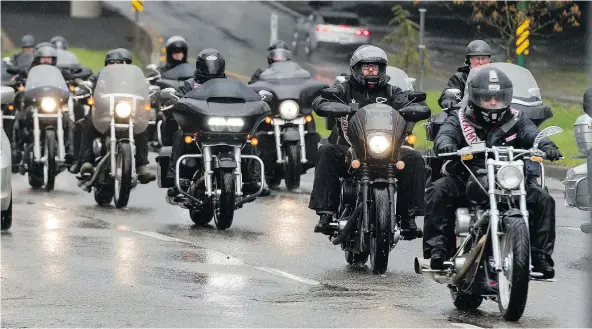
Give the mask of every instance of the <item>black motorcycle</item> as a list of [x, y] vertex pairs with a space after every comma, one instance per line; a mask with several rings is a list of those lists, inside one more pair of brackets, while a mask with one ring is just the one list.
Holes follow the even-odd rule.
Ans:
[[148, 128], [148, 133], [150, 144], [154, 149], [158, 149], [163, 146], [172, 146], [172, 135], [179, 128], [176, 122], [169, 110], [171, 105], [168, 101], [159, 97], [160, 93], [158, 91], [168, 88], [173, 88], [177, 90], [183, 85], [184, 81], [193, 77], [195, 70], [195, 66], [189, 63], [183, 63], [163, 73], [158, 71], [156, 65], [152, 64], [145, 67], [157, 73], [156, 78], [151, 80], [151, 85], [159, 88], [152, 88], [151, 90], [157, 91], [151, 99], [152, 110], [151, 111], [150, 125]]
[[[338, 98], [339, 92], [336, 88], [327, 88], [321, 92], [324, 98], [335, 101], [324, 105], [320, 110], [320, 115], [342, 117], [355, 113], [348, 121], [347, 140], [351, 146], [346, 154], [346, 163], [349, 167], [347, 176], [341, 179], [340, 205], [332, 225], [335, 229], [334, 233], [329, 237], [334, 245], [340, 244], [345, 253], [346, 261], [350, 264], [365, 264], [370, 256], [372, 272], [382, 274], [387, 270], [389, 254], [401, 237], [401, 224], [395, 208], [396, 202], [397, 178], [405, 165], [403, 161], [398, 160], [399, 151], [410, 134], [415, 123], [430, 117], [430, 109], [424, 105], [410, 103], [398, 111], [384, 103], [369, 104], [358, 110], [355, 103], [347, 105]], [[425, 101], [426, 93], [414, 91], [407, 95], [413, 103]]]
[[[174, 183], [166, 178], [172, 147], [162, 147], [157, 158], [158, 166], [158, 187], [167, 188], [175, 185], [183, 196], [183, 200], [167, 197], [167, 202], [188, 209], [193, 222], [198, 225], [207, 225], [214, 218], [217, 229], [224, 230], [230, 227], [233, 221], [235, 209], [240, 208], [245, 203], [254, 201], [264, 188], [264, 175], [261, 175], [261, 184], [258, 191], [250, 195], [243, 195], [243, 174], [241, 170], [241, 159], [257, 160], [261, 166], [261, 173], [265, 172], [263, 162], [256, 155], [240, 154], [247, 142], [256, 147], [257, 139], [252, 135], [258, 126], [271, 111], [268, 105], [262, 100], [269, 100], [272, 94], [262, 91], [258, 94], [237, 80], [224, 78], [208, 80], [201, 88], [192, 90], [181, 98], [175, 97], [173, 88], [161, 90], [161, 97], [178, 100], [171, 109], [173, 115], [180, 127], [185, 133], [184, 142], [197, 148], [200, 154], [185, 154], [176, 161], [176, 177]], [[187, 182], [181, 182], [180, 171], [192, 167], [193, 177]]]
[[301, 175], [315, 166], [316, 156], [321, 137], [316, 131], [311, 105], [314, 99], [327, 84], [313, 80], [309, 72], [303, 69], [294, 61], [272, 63], [271, 67], [262, 72], [259, 81], [248, 86], [257, 91], [264, 90], [271, 92], [274, 96], [271, 105], [272, 115], [265, 120], [265, 124], [256, 135], [260, 142], [259, 149], [267, 170], [267, 184], [271, 187], [277, 187], [283, 178], [289, 191], [299, 188]]

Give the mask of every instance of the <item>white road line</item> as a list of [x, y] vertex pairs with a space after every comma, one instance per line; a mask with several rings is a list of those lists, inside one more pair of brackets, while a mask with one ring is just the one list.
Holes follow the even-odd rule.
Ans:
[[556, 228], [570, 229], [568, 230], [580, 231], [581, 233], [581, 228], [577, 227], [560, 226], [559, 226]]
[[[241, 265], [247, 266], [252, 268], [272, 274], [284, 277], [294, 281], [310, 285], [319, 285], [320, 282], [295, 275], [277, 269], [266, 267], [262, 267], [249, 264], [245, 263], [244, 260], [232, 257], [235, 261]], [[148, 231], [138, 231], [121, 228], [119, 229], [132, 232], [164, 241], [174, 242], [178, 242], [195, 246], [206, 250], [209, 252], [217, 253], [228, 257], [228, 255], [210, 249], [204, 248], [190, 241], [185, 240], [172, 237], [162, 234], [156, 232]]]
[[461, 328], [483, 328], [481, 327], [465, 323], [452, 323], [450, 324]]

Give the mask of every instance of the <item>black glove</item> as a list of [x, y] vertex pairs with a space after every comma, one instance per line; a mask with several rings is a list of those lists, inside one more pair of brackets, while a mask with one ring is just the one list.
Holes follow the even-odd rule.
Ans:
[[438, 148], [437, 152], [438, 154], [447, 153], [452, 153], [457, 151], [458, 150], [456, 145], [450, 144], [448, 144]]
[[447, 109], [449, 110], [455, 106], [456, 106], [458, 102], [454, 99], [444, 99], [442, 103], [442, 107], [443, 109]]
[[546, 153], [546, 158], [551, 161], [554, 161], [559, 160], [562, 156], [562, 155], [556, 147], [552, 146], [547, 146], [542, 149], [542, 151]]

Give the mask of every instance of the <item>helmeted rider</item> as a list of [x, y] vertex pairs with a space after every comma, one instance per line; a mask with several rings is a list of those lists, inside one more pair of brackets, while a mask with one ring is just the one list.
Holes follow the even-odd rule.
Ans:
[[[268, 63], [269, 67], [275, 62], [286, 61], [291, 60], [291, 52], [289, 47], [284, 41], [278, 40], [270, 45], [267, 50], [268, 51], [267, 58]], [[259, 81], [261, 73], [266, 69], [257, 68], [257, 69], [253, 74], [248, 84], [251, 84]]]
[[55, 47], [56, 49], [67, 50], [68, 48], [68, 43], [66, 39], [64, 37], [60, 36], [54, 36], [50, 41]]
[[[197, 55], [195, 76], [185, 81], [183, 85], [179, 87], [178, 94], [183, 95], [200, 86], [211, 79], [222, 78], [227, 78], [225, 71], [225, 60], [217, 49], [209, 48], [202, 51]], [[184, 132], [179, 128], [174, 134], [171, 155], [167, 174], [167, 178], [171, 179], [175, 179], [176, 175], [176, 170], [175, 166], [178, 159], [183, 155], [189, 153], [195, 153], [199, 154], [200, 152], [196, 145], [192, 144], [190, 145], [183, 142]], [[243, 191], [250, 194], [258, 190], [258, 178], [256, 173], [255, 164], [250, 161], [242, 160], [247, 164], [242, 166], [244, 183], [243, 187]], [[167, 194], [170, 197], [175, 197], [179, 195], [179, 190], [175, 186], [168, 189]], [[187, 172], [186, 168], [181, 167], [182, 172], [180, 173], [181, 179], [190, 179], [192, 173]], [[243, 150], [243, 153], [252, 151], [250, 145], [246, 145]]]
[[473, 40], [468, 45], [465, 52], [465, 59], [464, 66], [457, 69], [457, 71], [449, 80], [438, 101], [441, 108], [449, 108], [457, 104], [459, 101], [455, 99], [446, 97], [445, 92], [448, 89], [458, 89], [461, 91], [460, 98], [464, 97], [465, 86], [470, 70], [489, 63], [492, 53], [490, 46], [484, 40]]
[[187, 63], [188, 45], [186, 39], [181, 36], [173, 36], [168, 39], [165, 44], [166, 50], [166, 62], [157, 69], [162, 73], [165, 72], [175, 67], [180, 64]]
[[[339, 98], [347, 103], [358, 103], [360, 108], [383, 99], [396, 110], [403, 108], [409, 102], [407, 93], [398, 88], [387, 83], [390, 78], [386, 73], [386, 68], [388, 61], [386, 53], [381, 49], [375, 46], [365, 45], [358, 48], [354, 53], [350, 61], [350, 74], [345, 82], [339, 83], [334, 86], [342, 93]], [[330, 225], [338, 208], [340, 192], [339, 178], [344, 175], [346, 169], [345, 160], [345, 153], [350, 146], [347, 140], [346, 125], [351, 115], [346, 118], [341, 118], [335, 126], [331, 134], [330, 140], [334, 140], [337, 144], [326, 144], [319, 149], [316, 164], [314, 183], [308, 208], [315, 210], [320, 217], [314, 231], [326, 234], [331, 232]], [[401, 217], [403, 235], [407, 239], [414, 239], [422, 236], [422, 232], [415, 223], [415, 216], [423, 213], [425, 176], [422, 156], [415, 150], [403, 147], [400, 152], [400, 157], [406, 163], [399, 181], [397, 197], [397, 216]], [[323, 104], [335, 101], [318, 96], [313, 103], [313, 108], [320, 116], [327, 116], [331, 114], [322, 112]]]
[[[92, 120], [92, 113], [89, 111], [86, 118], [81, 121], [81, 137], [80, 162], [84, 162], [80, 168], [80, 173], [88, 173], [92, 174], [94, 170], [94, 155], [92, 147], [94, 139], [101, 135], [94, 127]], [[135, 160], [136, 170], [138, 177], [138, 181], [142, 184], [146, 184], [156, 179], [156, 175], [148, 170], [147, 166], [149, 162], [148, 157], [148, 141], [146, 131], [134, 135], [134, 140], [136, 148]], [[131, 54], [127, 49], [121, 48], [108, 51], [105, 58], [105, 66], [117, 64], [132, 64]], [[96, 86], [96, 83], [100, 75], [100, 71], [92, 75], [88, 81], [93, 82], [93, 93]], [[77, 172], [76, 168], [72, 168], [71, 172]]]
[[[443, 124], [435, 140], [435, 148], [438, 154], [454, 152], [475, 142], [485, 141], [487, 146], [512, 146], [516, 148], [528, 149], [532, 147], [539, 130], [533, 122], [520, 111], [512, 108], [513, 86], [507, 75], [497, 68], [483, 68], [468, 85], [468, 95], [469, 101], [466, 107], [452, 111]], [[469, 174], [456, 157], [451, 157], [450, 161], [446, 161], [443, 168], [444, 176], [435, 181], [426, 191], [426, 212], [424, 220], [424, 235], [423, 244], [424, 258], [431, 258], [430, 265], [433, 269], [442, 269], [443, 263], [455, 253], [455, 210], [459, 207], [467, 204], [466, 190]], [[552, 196], [529, 179], [526, 183], [527, 201], [529, 216], [533, 271], [542, 273], [545, 278], [552, 278], [554, 274], [552, 255], [555, 241], [555, 202]], [[558, 149], [547, 137], [539, 143], [539, 149], [545, 152], [548, 160], [557, 160], [562, 157]], [[484, 157], [465, 162], [480, 180], [487, 178], [486, 174], [478, 174], [477, 169], [485, 169]]]
[[36, 42], [34, 36], [29, 34], [23, 36], [21, 42], [22, 51], [16, 54], [12, 57], [12, 61], [13, 65], [20, 67], [29, 67], [33, 58], [32, 54], [33, 54], [35, 50], [35, 46]]

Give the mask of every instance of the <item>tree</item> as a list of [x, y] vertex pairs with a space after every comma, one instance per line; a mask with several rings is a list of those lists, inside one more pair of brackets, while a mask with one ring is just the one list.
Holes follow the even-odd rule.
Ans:
[[[418, 73], [419, 57], [419, 25], [408, 18], [410, 13], [399, 5], [395, 5], [391, 9], [394, 15], [388, 24], [396, 26], [395, 30], [384, 37], [384, 40], [397, 46], [401, 49], [395, 54], [389, 54], [389, 63], [407, 72], [413, 72]], [[433, 72], [429, 59], [430, 54], [427, 48], [424, 48], [424, 70], [426, 75]]]
[[[505, 50], [507, 62], [514, 60], [514, 53], [517, 27], [526, 19], [530, 20], [530, 36], [548, 36], [553, 33], [559, 33], [563, 31], [564, 27], [579, 27], [581, 13], [578, 5], [572, 1], [524, 1], [523, 10], [519, 10], [518, 1], [473, 1], [472, 6], [473, 12], [472, 17], [474, 22], [478, 24], [484, 24], [495, 29], [501, 38], [501, 41], [491, 40]], [[459, 0], [454, 0], [453, 4], [461, 4], [465, 1]]]

